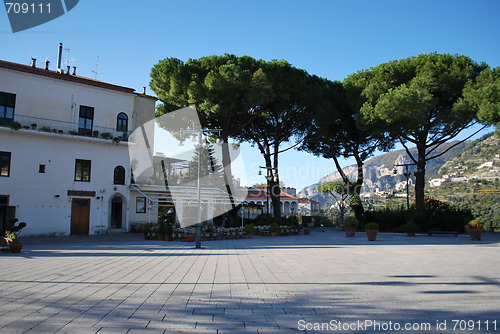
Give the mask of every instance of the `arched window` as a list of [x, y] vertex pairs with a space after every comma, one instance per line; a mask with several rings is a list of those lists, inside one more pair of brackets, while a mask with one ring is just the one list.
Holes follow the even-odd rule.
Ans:
[[117, 125], [116, 130], [119, 132], [127, 132], [128, 130], [128, 117], [125, 113], [121, 112], [123, 113], [119, 113], [117, 117]]
[[114, 184], [119, 185], [124, 185], [125, 183], [125, 168], [122, 166], [117, 166], [114, 170]]

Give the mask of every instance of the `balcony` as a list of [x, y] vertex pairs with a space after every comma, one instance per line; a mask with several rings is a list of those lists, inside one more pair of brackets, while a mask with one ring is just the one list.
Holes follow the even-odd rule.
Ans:
[[0, 126], [5, 127], [9, 127], [16, 130], [23, 129], [27, 130], [65, 135], [71, 135], [75, 136], [90, 137], [111, 140], [115, 142], [128, 141], [131, 131], [124, 132], [122, 131], [118, 131], [114, 128], [94, 126], [90, 129], [79, 129], [78, 123], [67, 122], [49, 119], [20, 115], [15, 114], [14, 119], [0, 118]]

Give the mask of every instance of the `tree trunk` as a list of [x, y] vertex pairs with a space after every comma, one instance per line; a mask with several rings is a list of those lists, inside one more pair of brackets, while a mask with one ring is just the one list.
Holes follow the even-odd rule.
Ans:
[[416, 212], [416, 218], [421, 219], [424, 217], [425, 211], [424, 195], [425, 185], [425, 177], [426, 159], [425, 155], [426, 151], [425, 145], [417, 145], [418, 158], [417, 163], [417, 169], [415, 173], [415, 190]]
[[224, 171], [223, 175], [225, 184], [226, 190], [229, 195], [230, 200], [232, 209], [235, 209], [236, 205], [233, 200], [231, 186], [233, 185], [233, 181], [232, 174], [230, 153], [229, 149], [228, 136], [223, 137], [224, 142], [222, 146], [222, 163]]

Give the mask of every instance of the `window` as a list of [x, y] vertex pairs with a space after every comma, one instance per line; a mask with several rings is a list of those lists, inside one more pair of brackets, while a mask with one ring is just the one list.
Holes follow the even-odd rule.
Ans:
[[0, 92], [0, 124], [4, 124], [8, 125], [9, 124], [13, 121], [14, 117], [15, 100], [16, 96], [15, 94]]
[[125, 168], [122, 166], [117, 166], [114, 170], [114, 184], [117, 185], [124, 185], [125, 183]]
[[9, 152], [1, 152], [0, 150], [0, 176], [3, 177], [9, 177], [10, 175], [10, 169], [11, 153]]
[[39, 167], [39, 173], [45, 173], [45, 169], [46, 165], [44, 164], [40, 164]]
[[89, 136], [93, 135], [92, 134], [93, 125], [94, 113], [94, 107], [80, 106], [79, 119], [79, 127], [78, 131], [80, 135]]
[[146, 198], [144, 197], [137, 197], [136, 200], [136, 213], [146, 213]]
[[91, 161], [90, 160], [86, 160], [76, 159], [75, 166], [75, 181], [90, 182], [91, 165]]
[[123, 113], [119, 113], [117, 117], [117, 125], [116, 130], [119, 132], [127, 132], [128, 130], [128, 117], [125, 113], [121, 112]]

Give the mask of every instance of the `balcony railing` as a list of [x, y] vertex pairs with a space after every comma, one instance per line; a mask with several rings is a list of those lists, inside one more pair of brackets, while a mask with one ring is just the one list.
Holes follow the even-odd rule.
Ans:
[[21, 115], [15, 114], [14, 119], [0, 118], [0, 126], [9, 127], [16, 129], [22, 128], [22, 129], [45, 132], [98, 138], [120, 141], [127, 141], [131, 133], [130, 131], [122, 132], [124, 131], [117, 131], [116, 128], [93, 126], [91, 130], [82, 131], [79, 127], [78, 123], [55, 120]]

